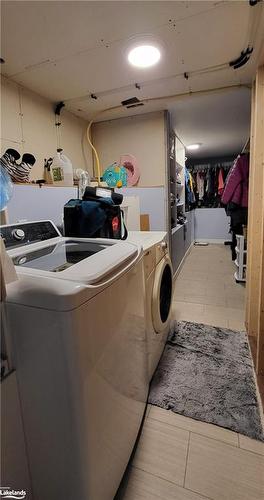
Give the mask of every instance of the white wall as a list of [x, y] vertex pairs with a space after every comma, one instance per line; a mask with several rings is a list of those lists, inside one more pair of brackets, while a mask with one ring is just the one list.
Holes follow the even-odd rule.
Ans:
[[8, 223], [12, 224], [23, 221], [52, 220], [57, 225], [61, 225], [63, 218], [63, 208], [66, 202], [73, 198], [77, 198], [77, 186], [69, 187], [43, 186], [41, 188], [36, 185], [23, 185], [15, 184], [13, 195], [8, 205], [7, 211], [8, 213]]
[[[43, 178], [43, 166], [44, 158], [48, 158], [56, 153], [57, 146], [54, 108], [54, 104], [32, 92], [2, 77], [1, 88], [1, 155], [8, 148], [12, 148], [18, 150], [21, 155], [26, 152], [33, 154], [36, 158], [36, 163], [32, 169], [31, 176], [31, 180], [36, 179]], [[87, 125], [87, 122], [75, 116], [64, 108], [61, 113], [61, 146], [64, 150], [66, 155], [72, 160], [73, 167], [86, 169], [92, 172], [92, 160], [91, 151], [87, 143], [86, 139], [84, 139], [84, 153], [83, 150], [83, 140]]]
[[167, 211], [167, 200], [166, 191], [164, 187], [160, 187], [146, 188], [134, 187], [136, 188], [128, 188], [116, 189], [116, 191], [122, 193], [126, 197], [135, 196], [139, 198], [140, 214], [149, 214], [150, 230], [153, 231], [166, 231], [167, 229], [166, 217]]
[[224, 208], [202, 208], [200, 209], [195, 209], [194, 213], [195, 221], [194, 220], [195, 228], [195, 240], [199, 241], [220, 242], [232, 240], [229, 230], [230, 218], [227, 216]]
[[[76, 186], [70, 187], [44, 186], [40, 187], [36, 185], [24, 185], [15, 184], [13, 195], [8, 205], [8, 219], [7, 223], [12, 224], [20, 222], [43, 220], [52, 220], [57, 226], [61, 226], [63, 222], [63, 217], [64, 205], [71, 199], [77, 198], [78, 194], [78, 190]], [[127, 207], [127, 229], [131, 231], [140, 230], [140, 200], [139, 196], [129, 192], [127, 197], [126, 192], [131, 190], [124, 190], [124, 197], [122, 205]], [[155, 215], [155, 210], [157, 210], [157, 206], [161, 206], [162, 211], [162, 203], [159, 201], [150, 211], [150, 216], [154, 217], [153, 221], [154, 227], [159, 221]], [[144, 208], [151, 204], [147, 197]], [[156, 188], [156, 191], [162, 191], [162, 188]], [[162, 197], [158, 192], [158, 200]]]
[[92, 136], [95, 146], [98, 151], [100, 160], [103, 170], [115, 161], [119, 161], [121, 154], [132, 154], [137, 158], [141, 176], [138, 185], [139, 187], [156, 186], [163, 186], [165, 183], [165, 169], [166, 153], [165, 134], [164, 111], [151, 113], [97, 123], [93, 125], [92, 132]]

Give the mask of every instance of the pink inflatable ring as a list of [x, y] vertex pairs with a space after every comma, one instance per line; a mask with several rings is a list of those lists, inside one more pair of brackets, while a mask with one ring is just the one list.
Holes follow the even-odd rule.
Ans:
[[127, 187], [131, 187], [137, 184], [140, 177], [140, 172], [138, 167], [136, 158], [133, 155], [127, 154], [120, 156], [120, 161], [119, 165], [123, 166], [127, 171]]

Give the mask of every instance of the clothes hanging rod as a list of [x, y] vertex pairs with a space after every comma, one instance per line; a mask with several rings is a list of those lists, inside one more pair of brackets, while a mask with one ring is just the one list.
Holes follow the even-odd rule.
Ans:
[[199, 171], [206, 171], [210, 169], [222, 168], [225, 170], [227, 170], [231, 168], [233, 164], [233, 162], [225, 162], [223, 163], [219, 162], [217, 163], [211, 164], [207, 164], [195, 165], [187, 166], [187, 170], [192, 171], [190, 172]]

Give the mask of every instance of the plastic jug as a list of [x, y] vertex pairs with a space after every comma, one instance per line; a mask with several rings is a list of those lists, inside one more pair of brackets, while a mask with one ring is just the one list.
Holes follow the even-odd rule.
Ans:
[[73, 171], [72, 164], [70, 160], [67, 156], [63, 154], [63, 150], [57, 150], [57, 152], [50, 167], [50, 171], [53, 184], [57, 185], [66, 186], [73, 186]]

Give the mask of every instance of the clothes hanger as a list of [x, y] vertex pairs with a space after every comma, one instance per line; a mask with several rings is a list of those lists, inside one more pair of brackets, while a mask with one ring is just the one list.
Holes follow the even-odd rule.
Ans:
[[250, 152], [250, 138], [248, 138], [241, 152], [241, 154], [246, 154]]

